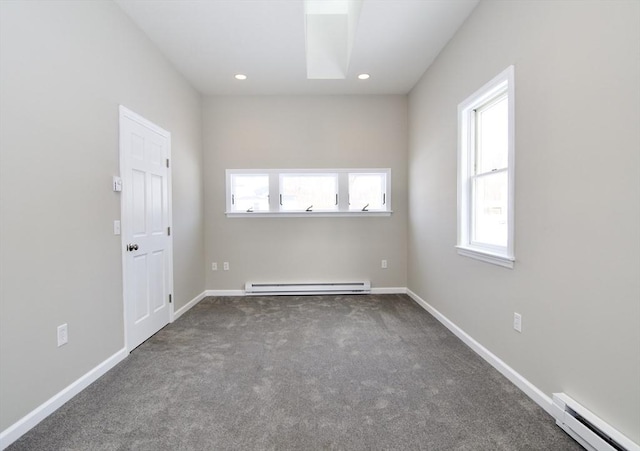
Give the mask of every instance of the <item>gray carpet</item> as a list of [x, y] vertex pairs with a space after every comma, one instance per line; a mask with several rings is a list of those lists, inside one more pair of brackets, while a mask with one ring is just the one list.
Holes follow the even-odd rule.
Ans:
[[329, 449], [362, 450], [578, 450], [583, 449], [554, 424], [552, 418], [405, 295], [373, 295], [369, 296], [233, 297], [208, 298], [143, 344], [117, 366], [20, 439], [9, 450], [306, 450]]

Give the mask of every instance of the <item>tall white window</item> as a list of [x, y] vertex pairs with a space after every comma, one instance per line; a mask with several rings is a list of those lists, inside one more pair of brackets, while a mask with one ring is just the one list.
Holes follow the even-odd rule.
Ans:
[[514, 68], [511, 66], [504, 71], [459, 105], [458, 110], [459, 127], [458, 180], [458, 252], [463, 255], [511, 268], [515, 259], [514, 254]]

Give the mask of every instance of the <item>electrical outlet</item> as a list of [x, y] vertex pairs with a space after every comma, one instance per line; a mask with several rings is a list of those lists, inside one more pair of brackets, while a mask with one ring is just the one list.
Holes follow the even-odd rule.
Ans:
[[211, 270], [213, 271], [217, 271], [218, 270], [217, 263], [218, 262], [212, 262], [211, 266]]
[[57, 332], [57, 343], [58, 347], [62, 346], [68, 342], [68, 327], [66, 323], [59, 326], [58, 325]]
[[388, 263], [386, 259], [382, 259], [384, 260], [381, 260], [381, 268], [383, 269], [387, 269], [388, 267]]
[[223, 269], [224, 271], [228, 271], [229, 269], [229, 262], [224, 262], [223, 265]]
[[513, 326], [513, 327], [516, 331], [521, 332], [522, 332], [522, 317], [519, 313], [515, 313], [514, 311]]

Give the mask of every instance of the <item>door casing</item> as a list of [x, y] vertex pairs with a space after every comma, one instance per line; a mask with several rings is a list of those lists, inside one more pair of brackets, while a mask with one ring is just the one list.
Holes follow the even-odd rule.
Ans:
[[[126, 198], [121, 196], [121, 222], [122, 226], [121, 241], [123, 302], [124, 340], [125, 347], [129, 353], [133, 348], [130, 342], [129, 331], [130, 323], [128, 303], [133, 301], [128, 298], [127, 252], [126, 247], [128, 243], [128, 225], [132, 219], [128, 217], [130, 210]], [[162, 136], [167, 138], [167, 153], [166, 158], [171, 162], [171, 133], [163, 129], [140, 115], [120, 104], [119, 109], [119, 145], [120, 167], [121, 177], [123, 172], [125, 155], [123, 149], [123, 124], [126, 119], [132, 120]], [[168, 293], [173, 297], [173, 233], [170, 233], [167, 238], [168, 268], [166, 268], [168, 280]], [[172, 204], [171, 163], [167, 169], [167, 226], [171, 228], [172, 224]], [[169, 322], [174, 322], [174, 305], [173, 300], [169, 304]]]

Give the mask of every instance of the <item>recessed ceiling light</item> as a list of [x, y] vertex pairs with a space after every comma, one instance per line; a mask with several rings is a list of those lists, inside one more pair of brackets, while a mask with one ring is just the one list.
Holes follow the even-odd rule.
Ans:
[[247, 78], [247, 76], [243, 74], [236, 74], [235, 77], [237, 80], [246, 80]]
[[359, 74], [358, 77], [360, 80], [365, 80], [370, 78], [370, 75], [365, 73], [361, 74]]

